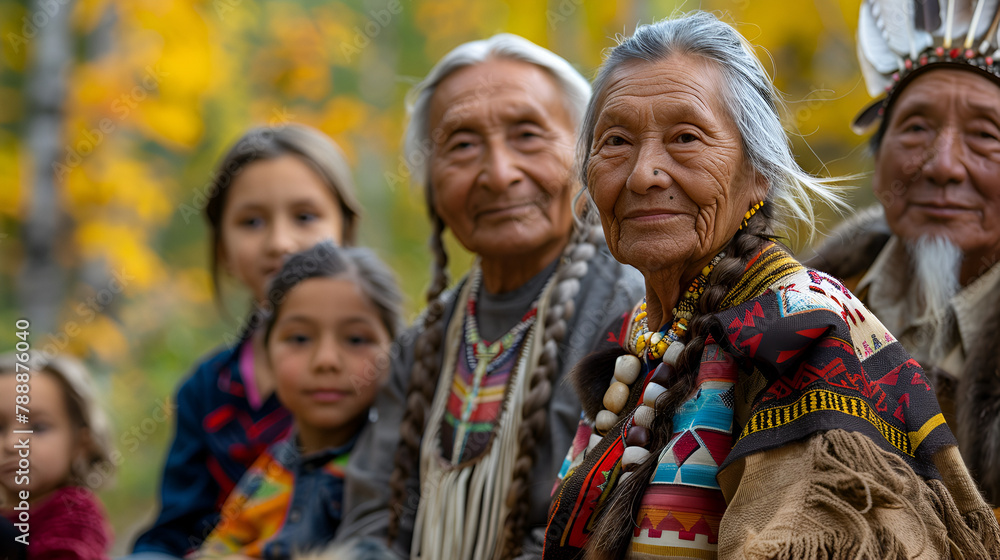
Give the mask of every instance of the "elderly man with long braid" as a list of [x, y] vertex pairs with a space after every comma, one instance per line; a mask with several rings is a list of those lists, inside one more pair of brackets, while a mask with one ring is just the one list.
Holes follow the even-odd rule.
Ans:
[[[540, 551], [550, 497], [562, 459], [576, 432], [581, 404], [563, 377], [580, 358], [615, 335], [604, 327], [627, 313], [643, 291], [639, 274], [611, 258], [587, 193], [582, 192], [573, 172], [575, 134], [590, 95], [589, 83], [564, 59], [518, 36], [498, 35], [489, 39], [463, 44], [447, 54], [412, 92], [406, 149], [412, 176], [424, 186], [433, 232], [434, 271], [426, 308], [412, 329], [401, 337], [387, 386], [376, 403], [379, 418], [360, 439], [347, 470], [346, 509], [338, 539], [386, 538], [395, 554], [412, 558], [470, 560], [515, 557]], [[448, 229], [477, 260], [457, 285], [448, 290], [447, 259], [442, 237]]]

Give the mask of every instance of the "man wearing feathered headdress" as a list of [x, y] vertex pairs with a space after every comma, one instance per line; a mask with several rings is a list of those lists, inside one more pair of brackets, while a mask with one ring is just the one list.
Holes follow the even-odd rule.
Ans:
[[[882, 206], [865, 210], [835, 230], [809, 263], [843, 279], [933, 377], [945, 417], [958, 439], [962, 453], [986, 500], [1000, 507], [1000, 218], [1000, 0], [863, 0], [858, 29], [858, 54], [869, 92], [878, 98], [855, 119], [855, 131], [876, 130], [870, 140], [875, 159], [873, 189]], [[906, 402], [890, 404], [906, 408]]]

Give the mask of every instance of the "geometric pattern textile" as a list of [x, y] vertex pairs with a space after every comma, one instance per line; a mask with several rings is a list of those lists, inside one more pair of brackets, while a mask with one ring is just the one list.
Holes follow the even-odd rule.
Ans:
[[699, 558], [714, 558], [717, 550], [718, 530], [725, 507], [725, 501], [716, 479], [717, 471], [732, 447], [733, 403], [732, 394], [737, 375], [736, 364], [715, 344], [706, 344], [693, 397], [681, 405], [673, 418], [674, 436], [660, 454], [656, 468], [640, 504], [630, 549], [633, 558], [641, 558], [646, 555]]
[[748, 403], [749, 416], [743, 420], [736, 444], [723, 466], [745, 456], [802, 439], [815, 432], [839, 428], [863, 433], [884, 449], [901, 457], [918, 474], [926, 478], [940, 478], [931, 457], [939, 448], [956, 443], [942, 416], [934, 390], [920, 366], [854, 295], [831, 276], [812, 270], [802, 270], [783, 279], [761, 296], [715, 315], [730, 347], [749, 373], [743, 387], [758, 389], [739, 392], [737, 400]]
[[[732, 305], [714, 314], [713, 344], [707, 344], [699, 369], [698, 392], [678, 410], [671, 441], [658, 455], [658, 464], [643, 496], [629, 556], [639, 558], [667, 555], [714, 559], [719, 523], [725, 508], [714, 476], [737, 459], [804, 439], [824, 430], [843, 429], [863, 434], [884, 449], [899, 456], [923, 478], [941, 478], [931, 458], [938, 449], [957, 443], [944, 421], [933, 390], [920, 367], [862, 303], [835, 278], [799, 265], [777, 244], [770, 244], [749, 262], [743, 278], [728, 297]], [[620, 480], [627, 429], [646, 383], [635, 383], [619, 421], [603, 438], [578, 455], [567, 460], [561, 482], [553, 497], [545, 540], [545, 560], [577, 559], [593, 532], [601, 509]], [[722, 370], [730, 372], [729, 380], [702, 378]], [[641, 370], [647, 381], [655, 364], [648, 364]], [[729, 411], [729, 424], [724, 419], [723, 411]]]
[[344, 472], [357, 436], [341, 447], [328, 449], [302, 456], [296, 436], [292, 435], [270, 447], [246, 473], [223, 506], [221, 520], [196, 553], [196, 557], [212, 557], [291, 558], [295, 552], [317, 548], [332, 540], [342, 516]]

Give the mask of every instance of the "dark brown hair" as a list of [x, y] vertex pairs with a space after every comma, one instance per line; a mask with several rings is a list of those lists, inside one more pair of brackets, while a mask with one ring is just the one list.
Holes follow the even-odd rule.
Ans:
[[250, 129], [234, 144], [220, 162], [214, 174], [209, 188], [205, 214], [211, 233], [210, 257], [213, 285], [217, 298], [219, 294], [218, 271], [218, 250], [222, 242], [222, 216], [228, 197], [229, 188], [236, 176], [251, 163], [273, 159], [286, 155], [294, 155], [319, 175], [339, 204], [343, 218], [342, 237], [343, 245], [354, 245], [356, 237], [357, 223], [361, 212], [349, 166], [339, 147], [327, 136], [314, 128], [299, 124], [289, 124], [280, 126], [265, 126]]
[[336, 278], [345, 277], [355, 283], [376, 309], [390, 339], [395, 339], [402, 327], [402, 294], [392, 270], [368, 248], [352, 247], [339, 247], [331, 242], [323, 241], [310, 248], [291, 255], [269, 285], [268, 294], [269, 312], [265, 320], [265, 341], [268, 341], [281, 307], [289, 292], [300, 283], [311, 278]]

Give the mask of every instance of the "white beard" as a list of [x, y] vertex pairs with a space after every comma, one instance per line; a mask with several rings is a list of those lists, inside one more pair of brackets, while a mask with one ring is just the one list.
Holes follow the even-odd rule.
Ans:
[[913, 269], [916, 286], [929, 316], [937, 326], [946, 318], [950, 300], [960, 289], [959, 275], [963, 256], [962, 251], [946, 237], [923, 236], [915, 241], [910, 241], [906, 243]]

